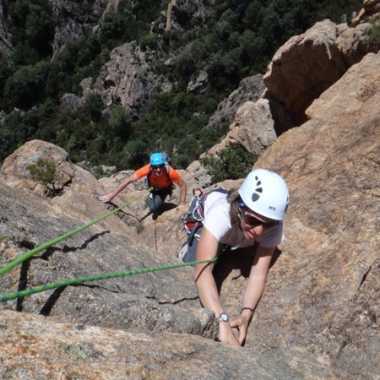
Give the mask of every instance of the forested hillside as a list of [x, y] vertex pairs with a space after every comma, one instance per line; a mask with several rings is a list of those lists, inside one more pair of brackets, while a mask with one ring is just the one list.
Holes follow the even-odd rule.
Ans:
[[[4, 159], [19, 145], [32, 138], [38, 138], [55, 143], [68, 151], [73, 162], [86, 161], [91, 165], [108, 164], [123, 168], [133, 168], [145, 161], [149, 152], [155, 149], [167, 150], [175, 165], [184, 167], [217, 141], [226, 131], [226, 125], [207, 129], [207, 122], [221, 100], [237, 87], [241, 79], [263, 71], [277, 48], [291, 36], [303, 32], [318, 20], [329, 18], [339, 22], [351, 17], [352, 11], [360, 9], [361, 1], [329, 0], [215, 0], [177, 1], [172, 15], [173, 21], [169, 26], [166, 17], [168, 2], [152, 0], [120, 1], [116, 9], [105, 11], [107, 3], [97, 2], [100, 8], [91, 13], [85, 9], [94, 9], [94, 1], [86, 1], [79, 5], [63, 2], [61, 11], [57, 11], [59, 1], [39, 0], [1, 0], [4, 33], [2, 38], [10, 47], [0, 52], [0, 160]], [[95, 93], [84, 95], [81, 81], [88, 77], [94, 83], [103, 65], [109, 60], [113, 48], [135, 40], [138, 47], [148, 58], [150, 69], [159, 77], [163, 77], [170, 85], [155, 93], [144, 105], [131, 111], [117, 101], [105, 103], [101, 96]], [[83, 26], [72, 36], [60, 36], [61, 44], [57, 43], [57, 26], [65, 13], [71, 11]], [[61, 104], [64, 94], [75, 94], [78, 101], [70, 112]], [[206, 83], [201, 89], [191, 86], [202, 73], [206, 78]]]

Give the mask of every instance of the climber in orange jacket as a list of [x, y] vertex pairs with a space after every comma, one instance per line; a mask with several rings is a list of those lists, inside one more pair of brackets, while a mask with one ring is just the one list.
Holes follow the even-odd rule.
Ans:
[[166, 154], [161, 152], [156, 152], [151, 154], [149, 164], [146, 165], [135, 171], [133, 174], [120, 184], [120, 186], [110, 193], [100, 196], [98, 199], [106, 203], [110, 202], [131, 183], [143, 178], [147, 178], [148, 184], [151, 190], [147, 200], [148, 206], [155, 219], [162, 210], [162, 207], [167, 196], [172, 194], [174, 184], [180, 188], [180, 204], [184, 205], [186, 202], [186, 196], [187, 186], [180, 173], [168, 164]]

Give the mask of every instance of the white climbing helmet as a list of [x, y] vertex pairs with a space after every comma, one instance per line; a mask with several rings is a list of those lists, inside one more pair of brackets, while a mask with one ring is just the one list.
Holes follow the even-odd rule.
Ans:
[[248, 174], [239, 189], [239, 195], [246, 206], [254, 212], [267, 218], [280, 221], [283, 220], [285, 214], [288, 206], [288, 196], [289, 196], [287, 184], [283, 178], [275, 172], [264, 169], [255, 169]]

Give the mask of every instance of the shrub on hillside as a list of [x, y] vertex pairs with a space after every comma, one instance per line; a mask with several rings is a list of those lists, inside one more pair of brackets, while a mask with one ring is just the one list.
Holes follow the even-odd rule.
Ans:
[[157, 35], [151, 32], [148, 32], [142, 36], [140, 41], [140, 45], [143, 50], [150, 49], [157, 49], [159, 45], [159, 39]]
[[240, 145], [236, 145], [225, 148], [218, 156], [207, 157], [201, 160], [203, 165], [205, 166], [214, 183], [229, 179], [236, 179], [245, 177], [249, 173], [258, 157], [248, 152]]
[[83, 112], [85, 113], [88, 118], [94, 121], [100, 121], [100, 120], [102, 116], [102, 112], [104, 108], [104, 104], [102, 99], [100, 95], [96, 94], [90, 94], [86, 99], [85, 104], [83, 108]]
[[29, 165], [27, 169], [28, 169], [30, 173], [33, 180], [42, 184], [45, 188], [46, 194], [50, 196], [54, 195], [58, 191], [55, 187], [56, 176], [57, 174], [56, 169], [56, 165], [54, 161], [46, 159], [40, 159], [34, 164]]
[[371, 27], [368, 34], [369, 38], [369, 42], [373, 44], [380, 44], [380, 21], [379, 21], [371, 24]]

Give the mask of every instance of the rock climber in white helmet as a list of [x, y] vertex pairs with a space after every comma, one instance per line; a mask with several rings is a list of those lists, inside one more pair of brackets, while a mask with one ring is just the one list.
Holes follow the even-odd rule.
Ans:
[[[239, 346], [244, 344], [249, 326], [255, 309], [263, 293], [273, 253], [282, 240], [283, 230], [283, 221], [288, 205], [288, 187], [283, 178], [275, 172], [263, 169], [257, 169], [250, 172], [238, 190], [230, 193], [215, 191], [208, 194], [204, 202], [202, 228], [193, 243], [188, 245], [183, 258], [184, 261], [201, 260], [211, 260], [217, 255], [222, 244], [231, 247], [252, 247], [255, 254], [243, 299], [240, 314], [237, 318], [231, 319], [222, 306], [213, 273], [213, 264], [197, 264], [194, 271], [195, 280], [202, 304], [214, 313], [219, 322], [219, 340], [227, 345]], [[234, 328], [238, 329], [238, 335], [233, 333]]]

